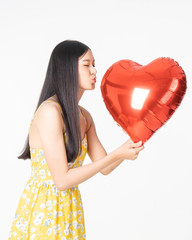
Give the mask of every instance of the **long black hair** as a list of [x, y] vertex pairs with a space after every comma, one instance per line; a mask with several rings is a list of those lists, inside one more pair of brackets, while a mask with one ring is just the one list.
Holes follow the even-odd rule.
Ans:
[[[50, 97], [56, 94], [63, 113], [62, 117], [65, 124], [67, 137], [67, 143], [66, 147], [67, 159], [68, 162], [74, 162], [78, 154], [80, 154], [82, 150], [81, 143], [81, 135], [79, 114], [78, 99], [78, 58], [87, 52], [90, 48], [86, 45], [81, 42], [74, 40], [65, 40], [56, 45], [51, 54], [48, 66], [44, 83], [41, 92], [37, 106], [35, 111], [37, 110], [41, 103]], [[16, 158], [25, 160], [31, 157], [30, 153], [29, 138], [29, 132], [21, 155]]]

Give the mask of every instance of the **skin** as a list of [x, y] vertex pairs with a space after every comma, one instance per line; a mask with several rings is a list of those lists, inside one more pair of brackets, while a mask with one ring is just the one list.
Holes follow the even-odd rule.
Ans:
[[[85, 126], [85, 121], [82, 115], [81, 111], [79, 111], [82, 139], [86, 131], [87, 137], [87, 152], [92, 162], [92, 163], [76, 168], [69, 169], [66, 155], [66, 151], [63, 137], [63, 133], [65, 130], [65, 126], [61, 115], [61, 111], [57, 103], [52, 102], [46, 103], [47, 100], [52, 100], [58, 102], [57, 96], [53, 95], [43, 103], [36, 113], [31, 126], [29, 134], [29, 143], [30, 147], [35, 148], [39, 147], [43, 148], [44, 155], [54, 181], [56, 186], [60, 190], [64, 190], [81, 183], [85, 181], [99, 172], [106, 176], [110, 173], [125, 160], [135, 160], [137, 157], [140, 151], [144, 149], [141, 142], [137, 143], [133, 143], [131, 139], [129, 139], [123, 144], [110, 153], [108, 155], [97, 135], [94, 121], [90, 113], [86, 109], [82, 107], [87, 123], [87, 129]], [[80, 57], [78, 61], [78, 79], [79, 83], [78, 96], [78, 101], [80, 100], [86, 90], [92, 90], [96, 87], [93, 78], [96, 76], [95, 61], [91, 50], [88, 50], [85, 54]], [[85, 59], [89, 59], [89, 61], [85, 61]]]
[[[79, 80], [79, 87], [78, 96], [78, 100], [80, 100], [85, 90], [92, 90], [95, 88], [95, 84], [92, 80], [96, 75], [97, 71], [95, 68], [95, 60], [91, 50], [88, 50], [84, 55], [80, 57], [78, 62]], [[89, 61], [88, 61], [85, 59], [89, 59]]]

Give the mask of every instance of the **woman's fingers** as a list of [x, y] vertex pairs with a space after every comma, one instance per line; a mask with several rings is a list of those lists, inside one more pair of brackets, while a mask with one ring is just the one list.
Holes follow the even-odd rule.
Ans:
[[130, 147], [135, 148], [137, 148], [141, 146], [142, 145], [142, 141], [141, 141], [134, 143], [130, 143]]
[[139, 152], [144, 149], [144, 146], [139, 147], [135, 148], [136, 152]]

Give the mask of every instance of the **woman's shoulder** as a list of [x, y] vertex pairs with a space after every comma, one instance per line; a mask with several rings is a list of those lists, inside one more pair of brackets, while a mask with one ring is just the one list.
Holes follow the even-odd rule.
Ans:
[[46, 122], [44, 121], [50, 120], [48, 121], [52, 124], [57, 124], [62, 125], [63, 130], [64, 132], [64, 123], [61, 115], [61, 111], [57, 103], [52, 101], [49, 102], [45, 100], [45, 101], [41, 103], [41, 105], [37, 110], [35, 116], [37, 119], [36, 124], [39, 125], [44, 126], [42, 125]]
[[89, 111], [80, 105], [79, 105], [83, 111], [85, 117], [87, 122], [87, 128], [88, 130], [91, 125], [93, 121], [92, 115], [91, 115]]

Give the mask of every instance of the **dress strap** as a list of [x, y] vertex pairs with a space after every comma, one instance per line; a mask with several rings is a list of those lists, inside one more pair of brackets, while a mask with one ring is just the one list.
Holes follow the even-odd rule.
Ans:
[[82, 109], [82, 107], [80, 105], [80, 110], [85, 120], [86, 128], [87, 130], [87, 121]]
[[52, 100], [48, 100], [44, 102], [54, 102], [58, 104], [62, 112], [62, 110], [61, 105], [57, 102]]

